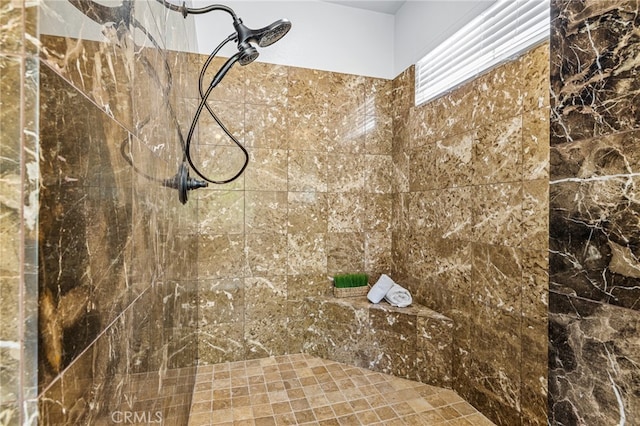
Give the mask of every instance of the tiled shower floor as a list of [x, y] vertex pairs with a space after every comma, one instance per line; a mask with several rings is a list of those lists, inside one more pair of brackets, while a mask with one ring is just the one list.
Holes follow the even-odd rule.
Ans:
[[246, 361], [233, 362], [199, 367], [189, 422], [189, 426], [212, 425], [351, 425], [410, 425], [484, 426], [493, 424], [453, 391], [302, 354], [296, 354]]

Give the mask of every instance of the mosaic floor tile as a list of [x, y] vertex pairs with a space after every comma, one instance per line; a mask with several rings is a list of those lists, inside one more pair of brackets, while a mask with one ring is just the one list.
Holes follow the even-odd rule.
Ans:
[[303, 354], [294, 354], [246, 361], [230, 362], [212, 365], [200, 366], [198, 370], [189, 426], [220, 425], [249, 425], [253, 426], [308, 425], [328, 426], [389, 425], [415, 426], [420, 425], [460, 425], [489, 426], [494, 424], [453, 391]]

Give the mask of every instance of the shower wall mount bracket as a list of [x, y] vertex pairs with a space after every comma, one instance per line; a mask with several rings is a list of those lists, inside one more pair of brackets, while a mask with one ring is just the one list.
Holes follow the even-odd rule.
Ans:
[[179, 199], [182, 204], [186, 204], [188, 200], [188, 191], [209, 186], [207, 182], [198, 180], [190, 177], [189, 174], [188, 167], [185, 162], [182, 162], [176, 175], [169, 179], [165, 179], [163, 182], [163, 186], [179, 190]]

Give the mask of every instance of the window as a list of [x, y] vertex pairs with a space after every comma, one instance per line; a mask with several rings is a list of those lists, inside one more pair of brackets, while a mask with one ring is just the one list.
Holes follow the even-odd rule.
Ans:
[[419, 105], [435, 98], [476, 77], [482, 73], [502, 63], [509, 61], [545, 40], [549, 37], [549, 7], [548, 0], [498, 0], [498, 1], [429, 53], [416, 64], [415, 73], [415, 104]]

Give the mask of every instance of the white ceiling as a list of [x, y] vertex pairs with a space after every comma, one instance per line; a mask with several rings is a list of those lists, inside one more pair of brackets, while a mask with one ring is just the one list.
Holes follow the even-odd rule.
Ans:
[[394, 15], [406, 1], [389, 1], [375, 0], [371, 1], [361, 0], [348, 0], [344, 1], [324, 0], [325, 2], [337, 4], [345, 6], [368, 10], [387, 14]]

